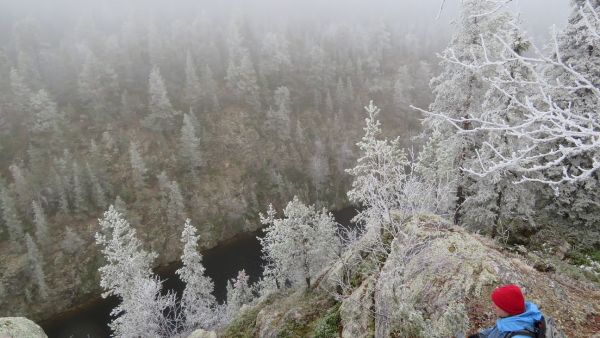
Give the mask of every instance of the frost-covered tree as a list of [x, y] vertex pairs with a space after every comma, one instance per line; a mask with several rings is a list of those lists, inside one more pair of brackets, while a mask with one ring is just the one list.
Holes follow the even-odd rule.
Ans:
[[188, 106], [194, 109], [198, 109], [202, 100], [202, 95], [203, 93], [199, 78], [198, 77], [196, 67], [191, 53], [189, 51], [186, 56], [185, 75], [184, 94], [184, 103]]
[[67, 226], [65, 229], [64, 237], [60, 244], [61, 248], [66, 254], [71, 255], [78, 253], [85, 244], [85, 242], [71, 227]]
[[259, 239], [262, 246], [262, 251], [273, 277], [279, 286], [283, 285], [287, 280], [297, 286], [305, 283], [307, 288], [310, 288], [311, 280], [322, 268], [336, 257], [340, 242], [336, 234], [336, 224], [332, 215], [325, 210], [319, 211], [313, 206], [306, 206], [295, 196], [288, 204], [284, 210], [284, 218], [278, 219], [272, 205], [270, 205], [266, 216], [260, 215], [261, 222], [267, 226], [265, 230], [265, 237]]
[[[569, 225], [598, 224], [596, 192], [598, 183], [595, 172], [600, 166], [597, 157], [598, 120], [594, 112], [599, 108], [600, 96], [597, 86], [599, 34], [598, 3], [588, 1], [574, 1], [574, 10], [564, 31], [555, 38], [552, 54], [548, 57], [537, 50], [534, 56], [526, 56], [518, 49], [519, 35], [507, 36], [501, 34], [480, 37], [485, 43], [487, 57], [476, 69], [494, 67], [499, 74], [486, 79], [495, 91], [499, 101], [504, 101], [510, 115], [504, 114], [501, 119], [495, 114], [460, 116], [437, 115], [462, 134], [467, 136], [487, 134], [476, 163], [464, 167], [476, 178], [489, 180], [499, 176], [510, 179], [511, 183], [528, 182], [536, 184], [541, 191], [531, 190], [531, 185], [519, 188], [530, 191], [523, 198], [537, 194], [549, 215], [559, 215], [568, 219]], [[465, 69], [474, 69], [473, 64], [458, 57], [452, 57], [451, 62]], [[503, 53], [495, 53], [494, 46], [499, 44]], [[517, 190], [512, 196], [520, 195]], [[554, 190], [546, 189], [545, 184]]]
[[156, 253], [148, 253], [142, 249], [142, 243], [136, 238], [136, 232], [115, 208], [111, 205], [99, 222], [101, 229], [95, 236], [96, 243], [102, 247], [102, 253], [108, 263], [99, 269], [102, 277], [101, 282], [101, 287], [105, 289], [103, 297], [114, 295], [123, 296], [127, 294], [131, 287], [130, 282], [140, 278], [150, 278], [152, 263], [156, 257]]
[[117, 103], [120, 97], [119, 85], [117, 75], [114, 69], [110, 66], [100, 61], [89, 49], [86, 54], [85, 61], [82, 69], [79, 75], [77, 84], [80, 97], [84, 106], [95, 120], [103, 122], [107, 121], [110, 116], [116, 112]]
[[394, 98], [393, 96], [394, 104], [396, 109], [407, 109], [411, 101], [411, 94], [414, 87], [413, 80], [411, 76], [407, 65], [404, 65], [399, 68], [396, 81], [394, 84]]
[[190, 112], [190, 114], [184, 114], [183, 123], [180, 139], [181, 144], [180, 149], [181, 155], [185, 162], [188, 167], [192, 173], [196, 171], [196, 169], [202, 165], [202, 157], [200, 151], [200, 139], [198, 138], [194, 124], [192, 120], [192, 116], [193, 112]]
[[18, 243], [23, 237], [24, 233], [23, 229], [23, 225], [20, 219], [15, 205], [14, 200], [9, 190], [5, 187], [0, 187], [0, 202], [2, 209], [2, 216], [5, 224], [7, 228], [9, 237], [13, 242]]
[[198, 235], [196, 235], [196, 229], [187, 218], [181, 237], [181, 241], [184, 245], [183, 254], [181, 258], [183, 266], [176, 271], [180, 278], [186, 285], [182, 295], [181, 304], [185, 321], [184, 326], [186, 330], [192, 330], [196, 328], [210, 329], [217, 323], [219, 319], [215, 317], [215, 312], [216, 300], [213, 294], [214, 289], [214, 285], [210, 277], [205, 275], [205, 269], [202, 264], [202, 256], [198, 251]]
[[261, 107], [260, 96], [260, 89], [258, 83], [257, 75], [249, 55], [244, 54], [238, 64], [230, 60], [226, 78], [227, 87], [234, 95], [239, 100], [246, 104], [256, 111], [259, 111]]
[[165, 171], [162, 171], [157, 177], [159, 189], [159, 194], [162, 210], [166, 211], [168, 207], [170, 191], [170, 186], [171, 186], [169, 178], [166, 173]]
[[289, 139], [291, 131], [290, 121], [291, 105], [289, 88], [282, 86], [275, 90], [274, 95], [275, 109], [269, 109], [266, 120], [267, 128], [281, 140], [285, 140]]
[[345, 170], [354, 177], [352, 188], [348, 193], [349, 200], [366, 208], [358, 214], [357, 219], [370, 226], [380, 229], [389, 225], [392, 221], [392, 211], [397, 208], [400, 201], [397, 196], [398, 190], [406, 179], [407, 175], [405, 169], [409, 164], [406, 154], [400, 145], [399, 137], [390, 142], [386, 139], [378, 139], [381, 133], [381, 124], [377, 117], [381, 110], [371, 102], [365, 109], [369, 115], [366, 120], [365, 135], [357, 144], [362, 154], [358, 159], [355, 167]]
[[58, 110], [57, 104], [53, 101], [46, 90], [42, 89], [31, 97], [30, 102], [31, 108], [33, 111], [33, 121], [30, 127], [32, 132], [39, 133], [58, 132], [63, 122], [64, 114]]
[[39, 296], [43, 299], [47, 298], [49, 289], [45, 281], [45, 275], [43, 269], [43, 260], [38, 248], [37, 245], [29, 234], [25, 234], [25, 239], [27, 250], [28, 265], [30, 270], [30, 276], [36, 284]]
[[10, 80], [11, 94], [10, 98], [11, 106], [14, 111], [20, 114], [26, 114], [30, 112], [31, 108], [31, 97], [33, 96], [33, 92], [26, 83], [24, 79], [17, 69], [12, 68], [10, 72]]
[[82, 214], [88, 211], [87, 194], [87, 189], [78, 163], [73, 161], [72, 170], [73, 194], [73, 202], [75, 209], [78, 213]]
[[32, 204], [33, 215], [34, 215], [33, 219], [35, 227], [35, 236], [38, 242], [45, 247], [48, 243], [50, 239], [49, 235], [47, 219], [44, 211], [41, 205], [37, 201], [33, 201]]
[[206, 63], [200, 77], [202, 92], [202, 104], [204, 111], [211, 109], [214, 111], [218, 110], [220, 107], [218, 92], [218, 87], [217, 83], [214, 78], [213, 73], [209, 65]]
[[13, 185], [16, 196], [17, 205], [21, 211], [25, 211], [30, 205], [32, 198], [32, 186], [26, 178], [27, 172], [18, 165], [17, 164], [13, 164], [9, 166], [9, 170], [13, 179]]
[[130, 163], [132, 171], [132, 175], [134, 186], [138, 191], [145, 187], [145, 182], [147, 170], [145, 163], [139, 151], [137, 142], [132, 141], [130, 144], [129, 151]]
[[118, 195], [115, 199], [114, 206], [117, 211], [124, 217], [127, 218], [128, 215], [127, 206], [126, 202], [119, 196]]
[[317, 88], [325, 89], [328, 85], [329, 87], [334, 78], [334, 71], [332, 68], [332, 62], [329, 58], [325, 50], [321, 46], [313, 45], [308, 53], [309, 63], [308, 70], [307, 68], [308, 81]]
[[167, 208], [167, 221], [169, 225], [174, 226], [182, 223], [186, 219], [184, 199], [182, 195], [178, 184], [176, 181], [172, 181], [169, 185], [169, 196]]
[[159, 68], [155, 66], [152, 70], [149, 76], [149, 105], [148, 103], [149, 114], [144, 120], [144, 125], [149, 128], [156, 131], [171, 131], [175, 126], [175, 116], [179, 114], [173, 107], [167, 93], [167, 90], [160, 72]]
[[354, 220], [365, 225], [367, 231], [374, 239], [386, 233], [396, 237], [403, 236], [405, 232], [403, 228], [398, 228], [399, 223], [396, 218], [408, 218], [421, 213], [439, 213], [440, 200], [446, 200], [447, 196], [438, 194], [441, 188], [446, 193], [445, 187], [437, 183], [429, 183], [420, 176], [417, 171], [418, 163], [408, 158], [405, 151], [401, 146], [399, 137], [393, 140], [381, 139], [381, 124], [377, 117], [380, 111], [372, 102], [364, 108], [368, 114], [366, 121], [365, 134], [357, 145], [361, 153], [354, 168], [345, 170], [353, 177], [352, 188], [348, 193], [349, 200], [363, 207]]
[[136, 232], [115, 208], [111, 205], [99, 221], [101, 229], [96, 235], [96, 243], [102, 247], [101, 251], [107, 263], [99, 269], [101, 276], [100, 286], [105, 290], [102, 297], [117, 296], [121, 303], [112, 310], [111, 315], [116, 318], [109, 324], [115, 336], [132, 338], [143, 336], [162, 337], [169, 329], [169, 323], [162, 314], [175, 306], [175, 295], [171, 293], [161, 294], [162, 282], [152, 275], [152, 264], [157, 255], [143, 250], [142, 243], [136, 238]]
[[310, 164], [310, 171], [316, 187], [318, 191], [322, 191], [330, 176], [330, 172], [329, 159], [328, 159], [325, 147], [321, 141], [315, 141], [314, 152]]
[[[439, 113], [452, 118], [466, 118], [481, 116], [486, 94], [490, 87], [484, 79], [497, 76], [497, 67], [484, 67], [485, 59], [493, 55], [499, 55], [505, 48], [495, 37], [500, 36], [505, 37], [508, 42], [518, 37], [514, 34], [516, 24], [511, 14], [506, 11], [498, 10], [498, 0], [463, 0], [461, 4], [460, 19], [457, 23], [457, 29], [450, 44], [442, 54], [441, 73], [431, 81], [435, 98], [429, 109], [434, 115], [430, 114], [425, 121], [426, 133], [431, 136], [436, 131], [444, 141], [441, 145], [446, 149], [437, 153], [450, 157], [446, 159], [440, 159], [437, 163], [451, 166], [435, 168], [442, 173], [435, 176], [448, 176], [453, 185], [454, 196], [447, 196], [454, 201], [454, 222], [459, 223], [464, 213], [462, 206], [469, 197], [469, 191], [473, 191], [477, 179], [463, 171], [477, 162], [477, 149], [481, 147], [481, 138], [474, 134], [458, 133], [454, 127], [446, 123], [434, 114]], [[472, 125], [468, 120], [464, 120], [461, 129], [473, 129]], [[457, 59], [472, 66], [465, 67], [453, 61]], [[489, 42], [484, 45], [483, 41]]]
[[240, 309], [244, 304], [250, 304], [254, 299], [254, 294], [252, 286], [249, 283], [249, 277], [246, 273], [244, 269], [238, 272], [237, 277], [227, 282], [226, 291], [227, 289], [227, 310], [229, 318], [233, 318]]
[[[156, 277], [149, 278], [138, 278], [131, 281], [131, 296], [123, 297], [121, 303], [112, 311], [112, 315], [121, 314], [110, 323], [115, 336], [132, 338], [141, 337], [173, 337], [177, 331], [177, 317], [173, 321], [163, 314], [172, 312], [176, 305], [176, 294], [170, 291], [162, 295], [162, 282]], [[177, 312], [173, 314], [177, 316]]]
[[262, 42], [262, 45], [260, 53], [261, 66], [261, 70], [265, 76], [270, 77], [277, 76], [287, 69], [291, 66], [291, 60], [288, 41], [282, 35], [271, 32], [266, 34]]
[[92, 191], [92, 197], [95, 204], [97, 208], [103, 209], [107, 206], [108, 202], [107, 201], [106, 193], [104, 188], [100, 182], [96, 173], [92, 168], [89, 163], [86, 163], [86, 168]]

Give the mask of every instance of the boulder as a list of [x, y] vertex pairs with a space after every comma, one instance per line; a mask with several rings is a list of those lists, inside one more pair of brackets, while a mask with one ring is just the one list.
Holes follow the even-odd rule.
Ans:
[[0, 338], [47, 338], [47, 336], [42, 329], [42, 328], [32, 321], [26, 318], [22, 317], [5, 317], [0, 319]]

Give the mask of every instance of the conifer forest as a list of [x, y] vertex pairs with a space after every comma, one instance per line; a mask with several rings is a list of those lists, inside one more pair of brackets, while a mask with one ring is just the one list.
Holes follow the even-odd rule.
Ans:
[[[221, 0], [21, 0], [0, 1], [0, 338], [211, 338], [224, 337], [405, 338], [600, 337], [600, 0]], [[499, 297], [501, 286], [516, 284], [523, 310], [513, 313]]]

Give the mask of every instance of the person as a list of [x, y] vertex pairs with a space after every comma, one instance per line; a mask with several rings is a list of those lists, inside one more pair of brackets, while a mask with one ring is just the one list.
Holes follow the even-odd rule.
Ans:
[[495, 326], [485, 329], [476, 334], [468, 336], [470, 338], [509, 338], [507, 337], [519, 338], [536, 337], [536, 324], [542, 321], [543, 316], [541, 312], [535, 304], [525, 300], [521, 290], [517, 285], [511, 284], [498, 287], [492, 292], [491, 296], [492, 304], [494, 311], [499, 318], [496, 322]]

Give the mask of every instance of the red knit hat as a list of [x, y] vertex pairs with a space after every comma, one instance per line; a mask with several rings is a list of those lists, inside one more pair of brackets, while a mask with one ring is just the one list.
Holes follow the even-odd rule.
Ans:
[[491, 297], [492, 301], [501, 309], [505, 311], [511, 315], [517, 315], [525, 312], [525, 300], [520, 288], [516, 285], [511, 284], [498, 287], [492, 292]]

